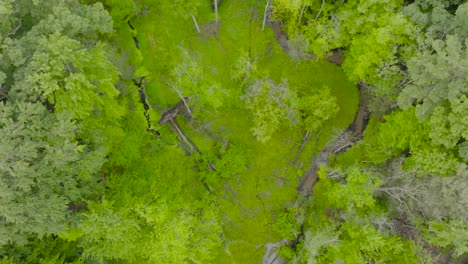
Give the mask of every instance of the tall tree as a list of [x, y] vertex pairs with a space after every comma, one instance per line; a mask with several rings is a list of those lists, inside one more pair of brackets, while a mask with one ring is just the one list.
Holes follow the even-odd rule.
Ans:
[[421, 121], [428, 119], [431, 126], [430, 135], [433, 143], [449, 148], [458, 148], [461, 158], [466, 156], [462, 143], [468, 139], [468, 118], [468, 103], [466, 95], [468, 94], [468, 79], [467, 75], [468, 63], [468, 54], [467, 50], [468, 40], [468, 22], [466, 18], [468, 14], [468, 4], [463, 4], [459, 6], [453, 15], [446, 10], [439, 6], [434, 7], [431, 13], [423, 13], [416, 4], [405, 9], [411, 18], [423, 27], [425, 34], [420, 40], [419, 50], [416, 56], [408, 60], [407, 65], [411, 81], [404, 88], [398, 98], [398, 104], [406, 110], [414, 105], [416, 109], [416, 114]]
[[281, 83], [277, 83], [269, 79], [263, 80], [256, 80], [251, 83], [242, 98], [245, 102], [245, 108], [251, 111], [253, 119], [254, 125], [252, 129], [254, 136], [256, 136], [259, 141], [264, 142], [268, 141], [276, 130], [279, 129], [283, 122], [286, 121], [291, 125], [297, 124], [298, 120], [297, 96], [295, 92], [290, 89], [286, 80]]
[[109, 61], [104, 45], [99, 43], [98, 37], [104, 38], [112, 33], [112, 20], [101, 4], [85, 5], [75, 2], [56, 0], [26, 1], [1, 1], [0, 6], [4, 23], [0, 26], [0, 63], [1, 107], [0, 129], [4, 135], [0, 143], [2, 192], [1, 234], [0, 244], [13, 243], [25, 243], [27, 238], [52, 234], [56, 235], [64, 230], [67, 222], [85, 198], [90, 198], [98, 179], [97, 175], [114, 143], [122, 134], [119, 123], [123, 110], [117, 99], [119, 93], [114, 85], [118, 78], [118, 72]]
[[398, 10], [402, 7], [403, 1], [398, 0], [386, 1], [382, 0], [374, 1], [282, 1], [278, 0], [274, 9], [277, 17], [288, 22], [286, 28], [291, 38], [301, 34], [307, 39], [308, 49], [320, 58], [324, 57], [335, 49], [344, 49], [346, 58], [343, 65], [344, 70], [351, 80], [356, 81], [361, 80], [373, 85], [374, 90], [381, 94], [394, 94], [396, 86], [404, 76], [400, 68], [401, 58], [409, 55], [414, 48], [414, 27]]

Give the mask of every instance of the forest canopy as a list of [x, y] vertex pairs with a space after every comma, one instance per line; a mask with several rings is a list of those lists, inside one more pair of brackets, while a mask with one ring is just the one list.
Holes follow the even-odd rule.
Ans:
[[0, 13], [0, 264], [55, 263], [366, 263], [467, 263], [468, 253], [468, 2], [458, 0], [367, 0], [345, 1], [304, 0], [181, 0], [175, 1], [119, 0], [1, 0]]

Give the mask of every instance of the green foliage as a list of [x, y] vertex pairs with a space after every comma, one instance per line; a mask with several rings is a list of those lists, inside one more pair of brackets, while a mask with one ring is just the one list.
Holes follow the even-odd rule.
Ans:
[[297, 220], [303, 213], [300, 208], [296, 208], [288, 208], [282, 212], [279, 212], [276, 216], [276, 220], [273, 226], [273, 230], [280, 235], [280, 237], [287, 238], [285, 239], [291, 240], [295, 239], [298, 235], [299, 227], [299, 223]]
[[454, 99], [451, 103], [449, 109], [442, 106], [437, 106], [434, 111], [434, 112], [430, 118], [429, 122], [432, 128], [430, 135], [434, 143], [442, 145], [448, 148], [452, 148], [459, 142], [461, 138], [468, 139], [467, 129], [468, 127], [468, 122], [466, 115], [468, 108], [468, 102], [467, 97], [464, 95], [459, 98]]
[[[351, 157], [349, 158], [358, 157], [360, 159], [369, 161], [375, 164], [380, 164], [384, 162], [389, 158], [399, 156], [402, 152], [410, 149], [417, 151], [420, 147], [425, 145], [427, 141], [427, 133], [424, 124], [420, 124], [413, 111], [409, 110], [407, 111], [397, 111], [385, 117], [385, 122], [380, 123], [376, 120], [371, 120], [369, 125], [365, 132], [363, 140], [357, 147], [353, 147], [346, 155]], [[364, 155], [362, 156], [354, 156], [356, 155]]]
[[306, 223], [305, 238], [299, 246], [293, 263], [333, 263], [337, 262], [350, 263], [367, 263], [371, 262], [388, 263], [421, 263], [415, 246], [412, 241], [405, 240], [394, 234], [390, 233], [386, 226], [380, 224], [379, 213], [382, 209], [375, 197], [375, 191], [382, 182], [380, 178], [353, 165], [345, 172], [338, 170], [331, 172], [329, 168], [323, 167], [318, 171], [320, 179], [314, 189], [314, 200]]
[[344, 160], [349, 159], [350, 164], [357, 161], [356, 157], [362, 158], [372, 164], [381, 164], [393, 157], [397, 157], [406, 152], [412, 155], [406, 161], [406, 168], [411, 168], [415, 167], [420, 169], [420, 174], [424, 175], [428, 173], [433, 174], [449, 176], [456, 172], [461, 163], [453, 153], [444, 148], [432, 144], [428, 131], [430, 127], [426, 122], [420, 123], [414, 112], [414, 107], [404, 111], [398, 111], [386, 116], [384, 123], [379, 123], [373, 120], [366, 131], [363, 140], [358, 146], [354, 147], [339, 159]]
[[33, 239], [29, 244], [16, 247], [7, 247], [0, 250], [0, 256], [2, 256], [2, 263], [23, 264], [31, 263], [50, 264], [62, 264], [66, 263], [71, 264], [78, 264], [87, 263], [78, 255], [80, 255], [75, 243], [48, 236], [41, 239]]
[[7, 104], [1, 103], [0, 108], [0, 131], [4, 135], [0, 145], [1, 154], [0, 168], [2, 177], [1, 192], [2, 201], [1, 206], [1, 215], [3, 219], [0, 230], [1, 234], [0, 245], [8, 243], [24, 243], [29, 235], [41, 235], [57, 234], [63, 229], [69, 214], [67, 205], [72, 202], [79, 201], [88, 194], [93, 184], [93, 176], [103, 163], [103, 149], [78, 143], [76, 139], [77, 125], [65, 114], [50, 114], [41, 104], [25, 103]]
[[403, 89], [398, 98], [399, 105], [406, 110], [416, 104], [416, 114], [420, 120], [428, 119], [431, 126], [430, 136], [434, 144], [443, 146], [450, 149], [456, 148], [463, 149], [458, 145], [467, 139], [468, 124], [466, 119], [468, 107], [466, 97], [468, 80], [465, 73], [468, 66], [468, 59], [466, 49], [468, 38], [466, 15], [468, 8], [468, 4], [459, 5], [456, 11], [453, 15], [443, 8], [443, 5], [436, 5], [430, 13], [422, 12], [417, 4], [412, 4], [404, 10], [417, 23], [423, 27], [425, 34], [419, 41], [420, 48], [417, 55], [408, 60], [407, 66], [412, 81]]
[[[132, 174], [116, 175], [110, 179], [110, 191], [108, 199], [89, 204], [89, 210], [78, 226], [79, 235], [65, 234], [70, 239], [74, 240], [78, 238], [78, 242], [84, 249], [83, 254], [88, 257], [99, 260], [119, 260], [128, 263], [154, 262], [181, 263], [188, 259], [196, 263], [209, 263], [216, 255], [220, 242], [219, 235], [221, 231], [219, 215], [213, 200], [209, 198], [197, 197], [187, 184], [188, 177], [182, 177], [186, 173], [190, 172], [185, 167], [175, 171], [171, 170], [172, 166], [167, 167], [165, 171], [172, 171], [178, 179], [166, 179], [149, 174], [150, 165], [141, 162], [128, 169], [136, 171]], [[167, 160], [163, 160], [151, 169], [153, 170], [161, 166], [167, 166]]]
[[72, 119], [80, 119], [83, 123], [83, 133], [93, 141], [102, 143], [110, 147], [112, 141], [117, 139], [119, 118], [123, 115], [123, 109], [116, 100], [119, 93], [113, 85], [118, 79], [118, 73], [109, 60], [103, 44], [97, 43], [97, 37], [101, 34], [108, 34], [112, 32], [112, 22], [100, 3], [90, 6], [73, 5], [58, 1], [57, 6], [50, 10], [51, 15], [36, 21], [32, 24], [28, 34], [20, 35], [16, 38], [6, 39], [3, 47], [5, 51], [5, 72], [10, 73], [8, 87], [8, 99], [15, 101], [37, 101], [46, 102], [53, 105], [53, 109], [56, 113], [67, 112]]
[[286, 80], [284, 80], [279, 84], [269, 79], [263, 80], [256, 80], [252, 83], [249, 86], [242, 98], [245, 102], [245, 108], [253, 112], [252, 113], [253, 121], [255, 125], [252, 129], [253, 133], [259, 141], [264, 142], [268, 141], [276, 130], [280, 128], [281, 124], [289, 121], [291, 126], [297, 123], [297, 94], [289, 88]]
[[363, 172], [357, 166], [353, 167], [347, 168], [346, 175], [346, 184], [342, 184], [330, 179], [327, 175], [327, 171], [325, 167], [321, 167], [318, 174], [323, 188], [327, 190], [325, 195], [328, 205], [334, 208], [341, 209], [348, 211], [365, 211], [374, 207], [375, 203], [373, 196], [375, 189], [381, 184], [381, 180], [377, 177], [369, 173]]
[[411, 75], [413, 82], [404, 89], [399, 98], [399, 102], [402, 107], [407, 108], [414, 102], [418, 103], [417, 112], [418, 117], [423, 119], [429, 116], [434, 110], [439, 105], [446, 100], [451, 101], [466, 93], [466, 85], [462, 85], [467, 82], [466, 77], [463, 73], [467, 59], [464, 44], [458, 40], [455, 36], [449, 35], [446, 41], [436, 40], [432, 41], [432, 49], [422, 51], [415, 57], [408, 61], [408, 70]]
[[331, 228], [328, 230], [322, 231], [315, 233], [309, 230], [305, 232], [304, 237], [304, 242], [300, 246], [302, 247], [297, 256], [295, 256], [293, 263], [302, 263], [313, 264], [318, 263], [316, 258], [322, 255], [325, 247], [336, 244], [338, 241], [338, 235]]
[[[12, 28], [13, 22], [18, 22], [12, 14], [14, 13], [13, 2], [13, 0], [5, 0], [0, 3], [0, 42], [1, 44], [8, 34], [12, 32], [11, 30], [15, 30]], [[2, 83], [0, 80], [0, 84]]]
[[86, 119], [96, 108], [109, 119], [119, 118], [119, 108], [113, 98], [119, 94], [113, 86], [117, 79], [117, 73], [113, 66], [108, 60], [102, 45], [97, 46], [90, 50], [83, 49], [80, 42], [58, 34], [54, 34], [39, 40], [31, 60], [25, 67], [18, 71], [22, 74], [15, 75], [16, 81], [9, 94], [13, 100], [35, 100], [48, 101], [55, 106], [55, 111], [58, 113], [66, 111], [71, 113], [73, 118]]
[[468, 141], [461, 143], [458, 146], [458, 154], [464, 161], [468, 161]]
[[[173, 210], [174, 204], [159, 198], [155, 204], [134, 204], [131, 209], [115, 208], [111, 203], [106, 201], [90, 204], [90, 211], [80, 225], [83, 235], [81, 243], [84, 247], [84, 255], [95, 258], [123, 260], [129, 263], [154, 262], [181, 263], [188, 259], [196, 263], [207, 263], [214, 257], [212, 253], [220, 243], [218, 234], [220, 230], [216, 218], [216, 214], [211, 210], [216, 210], [213, 205], [204, 207], [200, 212], [193, 211], [190, 207], [181, 205], [179, 213]], [[195, 220], [200, 217], [200, 221]]]
[[430, 221], [429, 225], [425, 231], [425, 237], [431, 244], [442, 247], [448, 247], [454, 249], [454, 256], [458, 257], [464, 254], [468, 253], [468, 225], [467, 221], [461, 221], [454, 220], [445, 222], [441, 221]]
[[[1, 28], [0, 71], [1, 94], [0, 113], [0, 129], [4, 135], [0, 144], [1, 201], [0, 247], [21, 251], [21, 247], [44, 251], [43, 256], [31, 250], [29, 258], [20, 259], [26, 263], [57, 263], [79, 261], [79, 255], [72, 261], [63, 256], [65, 251], [76, 249], [74, 243], [68, 244], [73, 249], [59, 248], [52, 250], [54, 243], [60, 243], [56, 236], [66, 232], [70, 225], [79, 219], [79, 211], [85, 208], [85, 200], [93, 198], [100, 190], [98, 175], [110, 150], [122, 134], [119, 123], [124, 111], [118, 100], [119, 93], [114, 85], [120, 75], [109, 60], [105, 47], [98, 39], [105, 40], [112, 32], [112, 20], [101, 4], [83, 5], [77, 2], [55, 0], [1, 2], [0, 9], [4, 16]], [[40, 243], [52, 244], [49, 248]], [[52, 235], [54, 239], [45, 238]]]
[[207, 78], [208, 74], [204, 70], [191, 55], [187, 50], [182, 48], [180, 49], [182, 56], [181, 63], [174, 67], [172, 74], [174, 81], [171, 88], [182, 98], [182, 94], [189, 97], [193, 95], [200, 101], [200, 105], [197, 107], [209, 107], [215, 109], [219, 108], [224, 105], [224, 99], [229, 95], [227, 90], [223, 89], [221, 85], [215, 81], [212, 81]]
[[318, 263], [332, 263], [337, 261], [341, 261], [345, 263], [367, 263], [371, 262], [390, 263], [421, 263], [418, 257], [415, 253], [415, 247], [412, 241], [406, 241], [395, 235], [384, 235], [371, 225], [349, 221], [342, 224], [339, 238], [341, 241], [336, 245], [329, 245], [325, 250], [326, 253], [318, 258]]
[[212, 155], [204, 154], [200, 156], [196, 155], [193, 158], [196, 167], [199, 167], [200, 177], [209, 187], [219, 191], [223, 190], [223, 183], [228, 180], [243, 174], [247, 172], [248, 160], [244, 148], [240, 145], [229, 144], [231, 145], [220, 144], [214, 148], [214, 152]]
[[133, 0], [103, 0], [98, 2], [103, 4], [108, 11], [112, 18], [114, 28], [126, 27], [125, 23], [136, 14], [145, 10], [143, 6], [139, 11], [139, 6], [135, 4]]
[[466, 181], [467, 171], [466, 167], [449, 177], [443, 177], [435, 176], [415, 179], [411, 177], [408, 179], [413, 187], [411, 193], [416, 199], [408, 198], [407, 203], [413, 212], [420, 212], [424, 219], [427, 219], [440, 221], [444, 219], [465, 221], [468, 220], [468, 213], [465, 209], [468, 205], [468, 184]]
[[343, 68], [350, 79], [355, 82], [361, 80], [374, 85], [378, 93], [392, 94], [395, 86], [401, 80], [403, 73], [399, 66], [401, 56], [405, 57], [412, 53], [414, 42], [413, 32], [415, 28], [398, 10], [402, 7], [403, 1], [398, 0], [386, 1], [315, 1], [275, 1], [275, 15], [286, 22], [287, 31], [292, 38], [299, 34], [304, 36], [308, 43], [308, 49], [321, 59], [335, 49], [342, 48], [346, 50]]
[[[449, 223], [430, 222], [426, 233], [435, 237], [432, 244], [455, 249], [458, 256], [467, 250], [463, 226], [464, 214], [456, 214], [465, 204], [463, 183], [466, 167], [460, 160], [466, 158], [467, 104], [464, 74], [467, 5], [457, 1], [416, 1], [399, 13], [403, 0], [347, 1], [272, 1], [274, 16], [282, 19], [290, 40], [292, 59], [284, 53], [268, 27], [262, 30], [264, 3], [260, 1], [222, 1], [218, 7], [220, 22], [215, 24], [210, 1], [121, 1], [107, 0], [90, 5], [80, 4], [98, 1], [32, 0], [7, 0], [0, 3], [0, 130], [4, 137], [0, 142], [0, 219], [0, 256], [3, 263], [257, 263], [262, 257], [261, 246], [274, 241], [303, 239], [295, 249], [283, 246], [279, 253], [294, 263], [415, 263], [423, 261], [414, 243], [397, 236], [392, 226], [391, 204], [380, 195], [390, 180], [379, 176], [380, 166], [395, 157], [400, 157], [404, 168], [417, 170], [410, 176], [434, 174], [447, 176], [456, 173], [456, 177], [430, 177], [414, 179], [421, 187], [408, 206], [416, 209], [418, 199], [427, 200], [433, 207], [423, 212], [435, 219], [449, 219]], [[306, 49], [323, 58], [336, 48], [345, 49], [344, 70], [352, 82], [359, 80], [369, 82], [374, 96], [386, 92], [389, 103], [401, 86], [400, 104], [407, 110], [398, 110], [384, 117], [383, 123], [373, 117], [363, 140], [345, 154], [337, 157], [334, 167], [320, 167], [318, 182], [304, 208], [291, 205], [297, 195], [298, 176], [331, 138], [349, 125], [357, 107], [357, 90], [338, 67], [322, 61], [299, 61]], [[181, 149], [173, 126], [156, 124], [157, 117], [187, 95], [192, 118], [175, 117], [178, 127], [201, 151], [188, 157]], [[146, 133], [146, 111], [152, 115], [148, 125], [157, 129], [161, 135]], [[130, 83], [134, 77], [144, 78], [142, 90]], [[433, 185], [440, 189], [440, 199], [431, 194]], [[307, 143], [311, 135], [317, 136], [315, 144]], [[417, 45], [420, 51], [408, 61]], [[403, 171], [387, 171], [384, 175], [395, 173], [408, 173]]]
[[307, 131], [317, 131], [321, 129], [325, 121], [329, 120], [335, 116], [339, 110], [337, 103], [336, 97], [332, 96], [328, 87], [324, 87], [319, 90], [318, 94], [311, 96], [307, 96], [299, 98], [299, 108], [301, 112], [303, 120], [302, 124]]
[[119, 132], [118, 127], [118, 120], [123, 114], [123, 110], [116, 99], [119, 93], [114, 86], [118, 78], [118, 73], [107, 57], [105, 46], [97, 42], [98, 36], [109, 35], [112, 31], [112, 20], [100, 3], [88, 6], [60, 1], [44, 1], [41, 5], [42, 12], [37, 12], [39, 3], [35, 1], [22, 1], [17, 3], [14, 16], [23, 21], [22, 28], [28, 28], [27, 35], [20, 31], [15, 34], [10, 34], [4, 41], [2, 47], [3, 54], [1, 68], [8, 76], [6, 84], [9, 101], [38, 101], [46, 103], [57, 113], [66, 112], [70, 119], [79, 119], [83, 124], [81, 132], [86, 134], [86, 138], [110, 146]]
[[[457, 35], [461, 40], [465, 39], [468, 35], [466, 16], [468, 9], [468, 3], [461, 4], [462, 1], [454, 0], [456, 1], [417, 1], [403, 8], [402, 12], [423, 29], [425, 33], [424, 35], [430, 39], [445, 39], [446, 35], [449, 34]], [[455, 12], [446, 9], [452, 5], [454, 5], [459, 4]]]
[[447, 151], [441, 148], [437, 147], [421, 147], [420, 149], [413, 151], [411, 157], [408, 158], [405, 163], [406, 167], [410, 168], [415, 167], [419, 169], [418, 174], [420, 175], [424, 175], [429, 172], [436, 175], [449, 176], [454, 174], [461, 165], [458, 160], [453, 153]]

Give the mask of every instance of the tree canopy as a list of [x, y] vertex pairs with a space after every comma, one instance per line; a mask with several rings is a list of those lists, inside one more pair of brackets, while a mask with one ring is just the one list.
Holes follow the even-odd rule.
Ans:
[[468, 258], [467, 231], [468, 177], [468, 4], [460, 0], [370, 0], [348, 1], [300, 0], [237, 1], [61, 0], [2, 0], [0, 6], [0, 264], [63, 263], [333, 263], [465, 263]]

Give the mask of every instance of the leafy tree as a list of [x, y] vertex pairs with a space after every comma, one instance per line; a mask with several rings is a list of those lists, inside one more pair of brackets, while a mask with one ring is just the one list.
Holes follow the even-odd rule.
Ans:
[[[214, 200], [206, 196], [206, 192], [199, 183], [194, 183], [192, 164], [189, 160], [182, 162], [183, 154], [166, 148], [163, 155], [159, 155], [157, 159], [152, 156], [146, 157], [145, 152], [139, 143], [134, 141], [133, 151], [141, 154], [131, 153], [127, 154], [128, 159], [134, 161], [123, 174], [112, 176], [109, 180], [109, 190], [106, 198], [89, 204], [89, 211], [84, 214], [84, 219], [69, 232], [61, 236], [67, 239], [78, 242], [84, 249], [83, 254], [87, 257], [98, 260], [132, 263], [153, 262], [180, 263], [186, 261], [197, 263], [209, 263], [215, 258], [220, 244], [221, 220]], [[172, 161], [182, 160], [178, 163]], [[118, 162], [113, 164], [118, 167]]]
[[379, 123], [372, 121], [365, 133], [362, 141], [357, 147], [353, 147], [345, 156], [353, 157], [354, 163], [357, 159], [354, 157], [362, 157], [368, 162], [372, 164], [382, 164], [393, 157], [397, 157], [406, 152], [412, 155], [405, 161], [406, 168], [411, 168], [415, 167], [420, 169], [420, 175], [433, 174], [449, 176], [456, 172], [458, 168], [462, 165], [457, 158], [450, 151], [445, 148], [434, 145], [431, 142], [429, 131], [430, 127], [427, 122], [420, 123], [415, 114], [414, 107], [404, 111], [397, 111], [385, 117], [385, 123]]
[[318, 257], [318, 263], [327, 263], [339, 261], [346, 263], [365, 263], [377, 261], [383, 263], [421, 263], [420, 259], [417, 255], [417, 251], [412, 241], [407, 241], [395, 235], [387, 235], [380, 232], [371, 224], [367, 224], [360, 222], [348, 221], [342, 224], [340, 237], [342, 240], [336, 245], [331, 244], [326, 247], [324, 255]]
[[415, 105], [417, 117], [421, 120], [428, 119], [431, 126], [430, 136], [433, 143], [451, 149], [457, 147], [461, 155], [464, 155], [463, 145], [457, 146], [467, 139], [468, 124], [466, 119], [467, 109], [466, 97], [468, 80], [465, 73], [468, 66], [468, 59], [466, 50], [468, 33], [466, 29], [468, 24], [465, 18], [468, 10], [468, 4], [460, 4], [453, 15], [448, 12], [441, 3], [433, 7], [432, 12], [426, 13], [421, 10], [421, 3], [416, 3], [409, 6], [404, 10], [411, 18], [423, 28], [425, 36], [420, 38], [420, 49], [416, 55], [407, 62], [408, 70], [411, 80], [398, 97], [398, 103], [402, 108], [407, 109]]
[[[406, 6], [402, 9], [402, 13], [406, 15], [423, 30], [424, 34], [418, 40], [418, 42], [422, 42], [425, 38], [434, 39], [445, 39], [447, 34], [458, 35], [461, 41], [468, 36], [468, 32], [466, 28], [466, 17], [468, 10], [468, 5], [461, 2], [463, 1], [455, 0], [453, 1], [416, 1], [413, 3]], [[447, 9], [456, 7], [456, 12]]]
[[462, 165], [454, 154], [442, 148], [435, 146], [424, 146], [417, 150], [412, 150], [412, 155], [405, 161], [406, 168], [410, 168], [415, 167], [419, 169], [418, 175], [425, 175], [429, 173], [437, 175], [448, 176], [453, 175]]
[[326, 168], [322, 167], [318, 173], [321, 181], [322, 187], [327, 189], [325, 196], [328, 204], [334, 208], [339, 209], [343, 209], [347, 211], [364, 210], [364, 211], [375, 206], [375, 201], [373, 197], [374, 192], [381, 183], [381, 180], [376, 176], [369, 173], [363, 172], [356, 166], [347, 169], [346, 174], [346, 184], [340, 183], [328, 178]]
[[259, 141], [264, 142], [268, 141], [271, 137], [273, 133], [283, 125], [283, 122], [289, 122], [291, 126], [297, 123], [297, 97], [295, 93], [289, 89], [286, 79], [280, 85], [269, 79], [264, 80], [256, 80], [251, 83], [242, 97], [245, 103], [245, 108], [251, 111], [253, 119], [254, 125], [252, 129], [254, 136], [256, 136]]
[[449, 247], [454, 249], [453, 255], [458, 258], [464, 254], [468, 253], [468, 228], [467, 221], [461, 221], [453, 220], [448, 222], [440, 221], [430, 221], [428, 226], [425, 232], [425, 236], [428, 241], [434, 245], [442, 247]]
[[385, 116], [385, 122], [380, 123], [375, 119], [371, 120], [364, 134], [364, 137], [358, 146], [354, 147], [347, 153], [344, 155], [349, 155], [353, 157], [359, 157], [357, 155], [364, 155], [361, 159], [369, 161], [375, 164], [380, 164], [384, 162], [389, 158], [399, 156], [405, 151], [411, 148], [416, 150], [425, 145], [428, 137], [424, 124], [419, 124], [418, 119], [414, 116], [414, 111], [409, 110], [407, 111], [396, 111], [389, 115]]
[[[399, 0], [389, 1], [315, 1], [277, 1], [275, 12], [279, 18], [288, 22], [287, 27], [288, 32], [293, 39], [297, 34], [304, 35], [309, 42], [309, 51], [322, 58], [335, 49], [341, 48], [346, 50], [343, 68], [352, 81], [362, 80], [375, 86], [375, 90], [380, 94], [394, 94], [395, 87], [403, 77], [403, 73], [400, 68], [400, 58], [410, 55], [413, 50], [414, 41], [413, 37], [414, 27], [398, 10], [402, 7], [403, 2]], [[297, 17], [301, 17], [300, 22], [295, 22]]]
[[293, 257], [292, 263], [301, 263], [314, 264], [318, 263], [317, 259], [322, 255], [324, 248], [330, 245], [335, 245], [339, 241], [337, 232], [336, 232], [330, 228], [326, 230], [314, 233], [309, 230], [305, 231], [303, 244], [300, 244], [301, 248], [297, 255]]
[[364, 263], [377, 261], [384, 263], [419, 263], [420, 259], [417, 253], [417, 249], [412, 241], [405, 240], [389, 232], [384, 225], [380, 225], [377, 216], [382, 209], [375, 197], [375, 191], [382, 182], [379, 177], [363, 170], [356, 165], [344, 171], [339, 169], [333, 171], [329, 168], [322, 167], [319, 172], [320, 179], [315, 188], [314, 200], [311, 208], [304, 239], [298, 246], [297, 254], [292, 263], [331, 263], [335, 262], [354, 263]]
[[433, 113], [436, 107], [447, 100], [450, 101], [455, 100], [467, 92], [464, 84], [467, 82], [466, 77], [463, 73], [466, 66], [467, 61], [464, 43], [460, 42], [456, 36], [449, 35], [445, 41], [439, 40], [433, 40], [431, 49], [421, 51], [417, 56], [408, 61], [408, 70], [412, 79], [412, 83], [403, 90], [399, 97], [399, 104], [404, 108], [408, 108], [413, 103], [417, 103], [417, 109], [416, 113], [420, 119], [426, 118]]
[[65, 224], [70, 214], [67, 206], [73, 202], [79, 203], [90, 191], [94, 184], [94, 175], [103, 163], [103, 149], [80, 144], [76, 139], [77, 124], [71, 121], [67, 114], [51, 115], [45, 107], [37, 103], [1, 103], [0, 108], [0, 129], [4, 136], [0, 144], [1, 166], [1, 215], [2, 219], [0, 231], [0, 246], [9, 243], [25, 243], [27, 238], [34, 235], [41, 236], [52, 234], [56, 235], [65, 228]]
[[[219, 191], [223, 189], [223, 183], [231, 178], [244, 174], [247, 170], [248, 160], [244, 149], [241, 145], [237, 145], [230, 143], [232, 144], [217, 144], [214, 149], [214, 154], [203, 154], [200, 156], [194, 156], [194, 161], [197, 167], [204, 167], [204, 169], [200, 169], [200, 178], [211, 188], [215, 188], [215, 190]], [[202, 162], [200, 165], [200, 157]]]
[[318, 94], [310, 96], [305, 96], [300, 98], [298, 106], [301, 112], [303, 120], [302, 124], [307, 131], [318, 131], [323, 125], [326, 121], [332, 118], [336, 115], [339, 110], [337, 103], [336, 97], [332, 96], [328, 87], [324, 87], [319, 90]]
[[[0, 8], [3, 22], [0, 31], [0, 64], [1, 106], [0, 129], [5, 136], [0, 143], [2, 193], [0, 239], [0, 246], [25, 244], [30, 239], [59, 234], [65, 231], [72, 220], [76, 220], [77, 208], [84, 207], [84, 200], [96, 195], [98, 175], [108, 153], [121, 136], [120, 119], [124, 112], [117, 98], [119, 94], [114, 85], [118, 78], [118, 72], [110, 62], [104, 45], [98, 42], [98, 38], [106, 39], [112, 32], [112, 20], [101, 4], [85, 5], [75, 2], [57, 0], [25, 1], [1, 1]], [[54, 262], [53, 257], [45, 262]]]
[[[421, 215], [423, 219], [434, 221], [451, 220], [468, 221], [468, 213], [464, 209], [468, 204], [468, 185], [465, 179], [467, 175], [467, 171], [466, 166], [450, 177], [441, 177], [437, 176], [421, 178], [415, 178], [411, 174], [405, 178], [409, 184], [403, 184], [403, 186], [407, 185], [412, 189], [411, 193], [416, 199], [409, 197], [405, 201], [412, 213]], [[399, 173], [393, 170], [392, 175], [394, 175]]]
[[194, 56], [191, 55], [187, 49], [180, 48], [181, 54], [181, 63], [174, 67], [172, 74], [174, 81], [172, 88], [177, 93], [179, 97], [195, 95], [201, 103], [200, 107], [207, 106], [216, 109], [222, 107], [226, 96], [229, 93], [218, 83], [209, 79], [209, 73], [206, 72], [199, 63]]
[[80, 253], [77, 249], [76, 243], [70, 242], [50, 236], [34, 239], [29, 244], [13, 247], [7, 247], [0, 249], [1, 258], [0, 263], [23, 264], [31, 263], [50, 264], [62, 264], [66, 263], [71, 264], [78, 264], [87, 263], [80, 257]]

